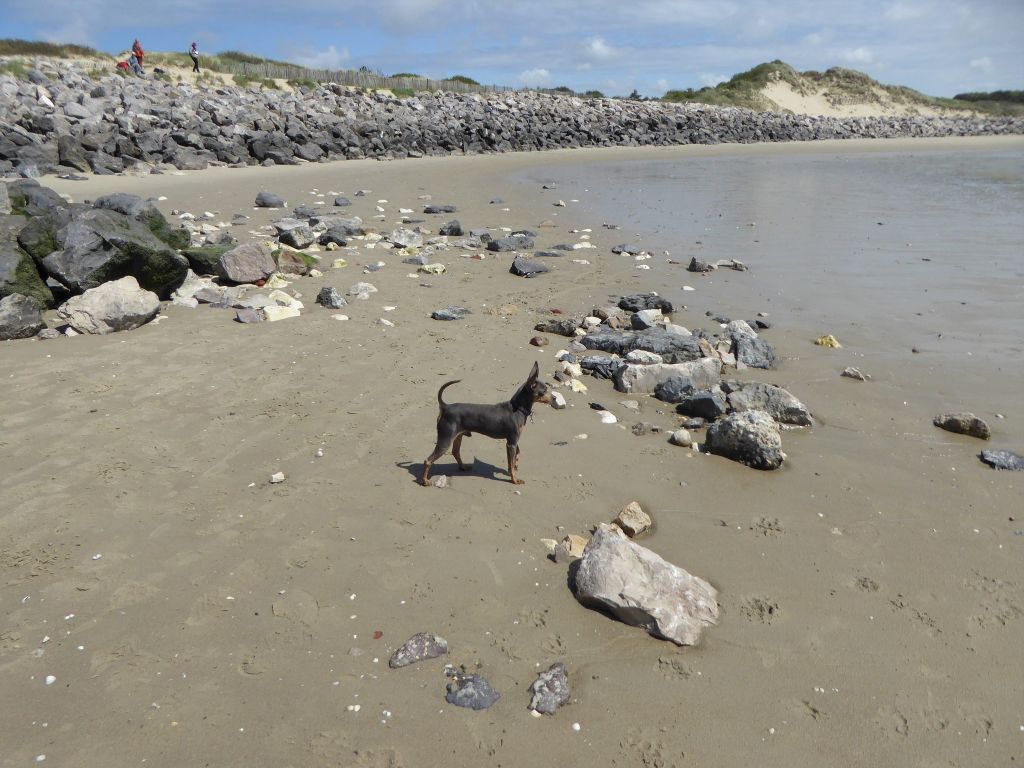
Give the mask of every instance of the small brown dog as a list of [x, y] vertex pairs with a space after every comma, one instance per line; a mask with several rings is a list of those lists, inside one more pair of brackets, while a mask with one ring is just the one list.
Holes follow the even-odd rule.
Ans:
[[463, 463], [460, 453], [462, 439], [475, 433], [506, 441], [508, 469], [512, 484], [524, 483], [517, 476], [518, 457], [520, 452], [518, 441], [527, 420], [531, 416], [533, 404], [537, 402], [550, 403], [551, 397], [548, 386], [538, 381], [539, 369], [536, 361], [527, 379], [519, 388], [509, 401], [497, 404], [445, 403], [442, 398], [443, 391], [460, 380], [447, 382], [438, 391], [439, 414], [437, 424], [437, 440], [434, 450], [425, 460], [421, 481], [423, 485], [428, 485], [429, 472], [433, 463], [451, 448], [461, 470], [465, 471], [471, 468]]

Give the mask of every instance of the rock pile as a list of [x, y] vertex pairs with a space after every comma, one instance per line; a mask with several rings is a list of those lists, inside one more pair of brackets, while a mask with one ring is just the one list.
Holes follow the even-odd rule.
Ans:
[[702, 105], [568, 97], [527, 92], [487, 94], [422, 93], [405, 99], [328, 84], [286, 92], [226, 86], [207, 88], [180, 82], [110, 76], [94, 79], [83, 67], [65, 62], [41, 60], [26, 81], [0, 75], [0, 173], [14, 169], [25, 176], [62, 170], [107, 174], [120, 172], [134, 165], [169, 165], [190, 171], [212, 165], [290, 164], [352, 158], [394, 158], [584, 147], [736, 143], [854, 138], [913, 137], [1024, 133], [1024, 120], [1019, 118], [913, 117], [824, 118]]

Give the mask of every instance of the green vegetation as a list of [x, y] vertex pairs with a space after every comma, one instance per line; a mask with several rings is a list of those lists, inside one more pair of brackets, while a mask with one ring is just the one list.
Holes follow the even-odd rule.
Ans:
[[310, 79], [293, 78], [287, 80], [287, 84], [293, 88], [297, 89], [302, 87], [312, 90], [318, 87], [319, 83], [314, 80]]
[[587, 90], [583, 95], [584, 97], [589, 98], [596, 98], [598, 99], [605, 98], [605, 95], [599, 90]]
[[953, 99], [971, 102], [1007, 102], [1011, 103], [1024, 104], [1024, 91], [1009, 91], [1001, 90], [990, 92], [973, 92], [958, 94], [953, 97]]
[[423, 79], [420, 75], [413, 73], [396, 73], [389, 76], [393, 79], [399, 79], [403, 78], [410, 79]]
[[252, 76], [244, 74], [235, 74], [232, 79], [237, 86], [244, 88], [250, 85], [257, 84], [264, 88], [273, 89], [280, 89], [276, 82], [271, 78], [263, 78], [256, 76]]
[[82, 57], [102, 57], [104, 54], [90, 47], [71, 44], [57, 44], [39, 41], [31, 41], [7, 38], [9, 39], [0, 39], [0, 55], [39, 56], [46, 56], [59, 58]]
[[17, 60], [13, 60], [8, 62], [0, 63], [0, 74], [8, 74], [20, 79], [27, 79], [27, 69], [23, 62]]
[[477, 81], [467, 76], [461, 75], [454, 75], [448, 78], [449, 81], [461, 83], [468, 85], [477, 86], [481, 85]]
[[414, 96], [416, 92], [416, 89], [403, 87], [393, 87], [389, 89], [396, 97], [402, 98], [406, 98]]
[[950, 101], [958, 108], [966, 108], [979, 110], [990, 114], [1019, 117], [1024, 115], [1024, 91], [994, 91], [988, 93], [976, 92], [957, 94]]
[[789, 65], [779, 60], [761, 64], [751, 69], [733, 76], [730, 80], [713, 87], [705, 87], [700, 89], [670, 90], [663, 97], [663, 101], [676, 102], [695, 102], [720, 106], [742, 107], [761, 110], [773, 109], [777, 107], [761, 95], [760, 91], [772, 81], [783, 80], [799, 88], [799, 74]]

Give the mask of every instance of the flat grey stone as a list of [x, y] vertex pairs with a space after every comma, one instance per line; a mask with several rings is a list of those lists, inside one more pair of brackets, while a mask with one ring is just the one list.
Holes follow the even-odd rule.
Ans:
[[394, 652], [389, 661], [389, 667], [395, 669], [438, 657], [448, 653], [448, 641], [442, 637], [428, 633], [416, 633], [398, 649]]

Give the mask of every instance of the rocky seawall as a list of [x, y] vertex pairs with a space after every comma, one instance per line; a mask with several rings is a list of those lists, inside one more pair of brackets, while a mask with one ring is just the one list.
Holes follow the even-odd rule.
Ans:
[[908, 117], [829, 118], [687, 104], [580, 98], [524, 92], [493, 94], [426, 93], [407, 98], [358, 91], [332, 84], [286, 92], [249, 87], [197, 87], [187, 83], [112, 75], [94, 79], [86, 70], [64, 64], [38, 65], [24, 80], [0, 76], [0, 172], [30, 176], [53, 172], [119, 173], [134, 166], [168, 164], [180, 169], [200, 169], [212, 165], [290, 164], [329, 160], [524, 151], [585, 147], [768, 142], [856, 138], [928, 137], [1024, 133], [1024, 118]]

